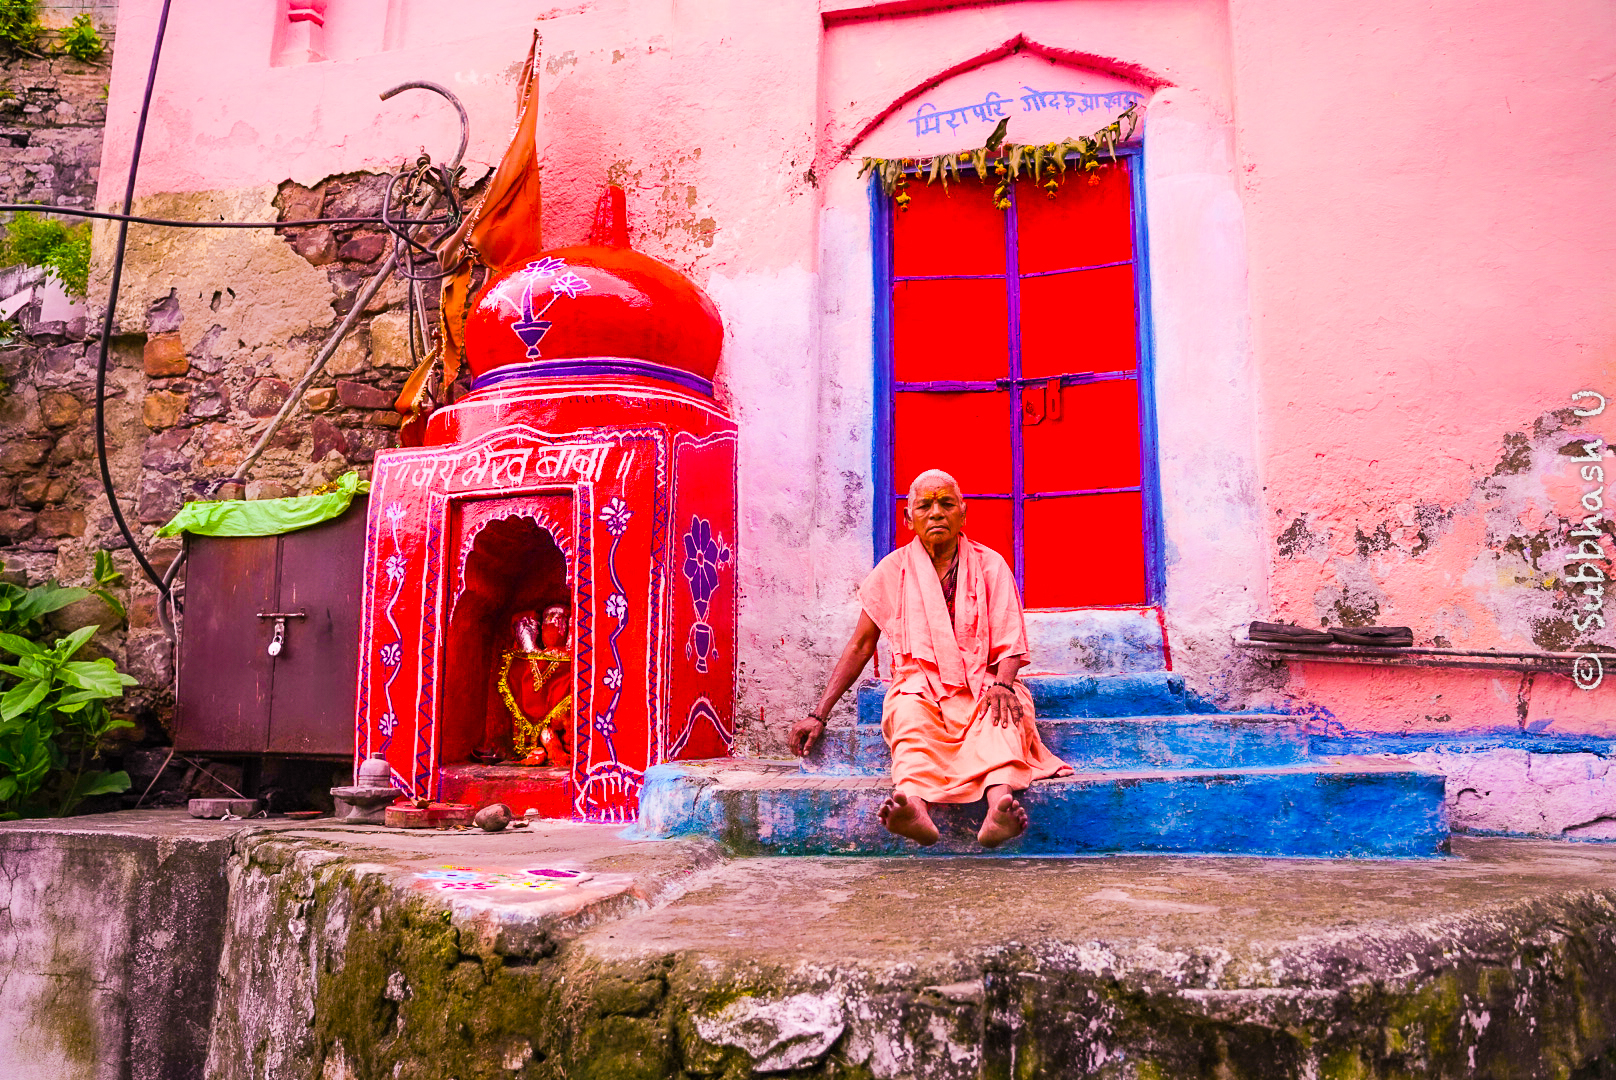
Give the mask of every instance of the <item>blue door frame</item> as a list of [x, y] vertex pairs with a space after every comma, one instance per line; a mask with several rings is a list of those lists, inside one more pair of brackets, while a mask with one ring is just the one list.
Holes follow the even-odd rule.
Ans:
[[[1154, 378], [1154, 340], [1151, 316], [1148, 234], [1145, 201], [1143, 145], [1119, 146], [1117, 154], [1129, 161], [1138, 380], [1143, 543], [1145, 558], [1146, 606], [1161, 607], [1165, 594], [1164, 544], [1157, 448], [1157, 415]], [[878, 177], [872, 176], [869, 188], [874, 269], [874, 414], [872, 446], [872, 475], [874, 482], [873, 551], [876, 562], [892, 550], [896, 527], [897, 478], [893, 476], [895, 381], [892, 332], [893, 242], [892, 199], [883, 193]], [[1024, 586], [1022, 499], [1013, 498], [1018, 586]], [[1012, 327], [1019, 326], [1017, 303], [1019, 279], [1012, 251], [1006, 270], [1010, 278]], [[1012, 397], [1012, 458], [1020, 465], [1019, 394]], [[1011, 385], [1016, 387], [1021, 376], [1018, 334], [1013, 333], [1010, 345]], [[1016, 242], [1015, 206], [1013, 200], [1007, 224], [1007, 245], [1013, 248]], [[1016, 496], [1020, 496], [1021, 468], [1013, 469]]]

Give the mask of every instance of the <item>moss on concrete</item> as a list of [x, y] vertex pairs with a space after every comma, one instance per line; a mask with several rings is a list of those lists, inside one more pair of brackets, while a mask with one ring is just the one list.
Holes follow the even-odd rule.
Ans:
[[[608, 960], [581, 943], [565, 944], [548, 956], [502, 956], [417, 894], [402, 894], [384, 879], [342, 879], [353, 920], [341, 966], [321, 973], [316, 1001], [317, 1072], [337, 1060], [356, 1077], [498, 1077], [645, 1080], [663, 1077], [738, 1078], [751, 1075], [757, 1059], [739, 1046], [704, 1039], [696, 1018], [717, 1016], [738, 1002], [776, 1002], [796, 994], [829, 995], [862, 1019], [793, 1076], [832, 1078], [903, 1075], [1018, 1080], [1054, 1076], [1244, 1080], [1312, 1076], [1333, 1080], [1394, 1080], [1407, 1077], [1596, 1077], [1616, 1036], [1616, 954], [1594, 944], [1610, 942], [1611, 924], [1565, 908], [1549, 931], [1503, 920], [1504, 939], [1444, 943], [1446, 966], [1403, 981], [1347, 985], [1322, 997], [1305, 986], [1280, 987], [1209, 1015], [1204, 1003], [1173, 985], [1126, 981], [1060, 964], [1036, 949], [999, 955], [982, 974], [981, 1000], [927, 990], [922, 972], [872, 974], [850, 956], [840, 972], [733, 960], [720, 962], [696, 949]], [[1440, 958], [1428, 947], [1414, 962], [1427, 966]], [[1508, 934], [1520, 934], [1520, 949], [1508, 949]]]
[[[215, 982], [164, 982], [166, 996], [218, 991], [205, 1074], [217, 1080], [264, 1076], [334, 1080], [743, 1078], [763, 1069], [798, 1078], [953, 1080], [1044, 1077], [1376, 1080], [1468, 1076], [1569, 1080], [1616, 1076], [1616, 848], [1464, 840], [1460, 859], [1421, 863], [1332, 863], [1221, 859], [989, 860], [742, 860], [714, 867], [676, 846], [635, 845], [576, 828], [551, 838], [476, 838], [481, 857], [561, 859], [640, 870], [617, 894], [605, 887], [584, 910], [469, 901], [419, 887], [415, 867], [444, 861], [446, 838], [245, 836], [227, 858], [229, 907]], [[73, 1045], [75, 1064], [93, 1037], [64, 1001], [39, 1000], [54, 1011], [42, 1038]], [[178, 893], [149, 909], [167, 911], [152, 927], [180, 927]], [[205, 924], [171, 948], [192, 950]], [[52, 972], [76, 974], [65, 953]], [[205, 878], [201, 848], [190, 877]]]

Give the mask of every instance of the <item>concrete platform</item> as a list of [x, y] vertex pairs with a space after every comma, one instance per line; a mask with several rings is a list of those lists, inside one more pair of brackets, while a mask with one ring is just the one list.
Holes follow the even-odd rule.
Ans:
[[628, 835], [660, 839], [709, 835], [742, 855], [986, 855], [1002, 858], [1036, 855], [1083, 855], [1125, 852], [1431, 858], [1446, 852], [1448, 833], [1441, 775], [1368, 759], [1340, 758], [1325, 762], [1252, 768], [1088, 772], [1036, 783], [1021, 797], [1032, 821], [1027, 833], [994, 852], [985, 854], [974, 840], [986, 803], [932, 807], [943, 840], [927, 849], [886, 832], [876, 812], [892, 788], [885, 776], [804, 775], [789, 761], [723, 761], [658, 765], [647, 770], [639, 821]]
[[424, 833], [283, 822], [201, 822], [172, 811], [0, 825], [0, 1013], [0, 1076], [173, 1078], [562, 1078], [798, 1076], [933, 1080], [1024, 1077], [1602, 1077], [1616, 1074], [1616, 847], [1456, 837], [1453, 858], [1425, 862], [1149, 857], [1054, 859], [726, 859], [712, 842], [631, 843], [611, 827], [555, 824], [517, 833]]

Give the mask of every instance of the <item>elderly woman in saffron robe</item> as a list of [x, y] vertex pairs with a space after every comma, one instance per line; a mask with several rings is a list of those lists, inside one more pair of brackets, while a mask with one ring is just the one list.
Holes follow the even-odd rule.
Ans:
[[1072, 772], [1042, 745], [1034, 724], [1031, 696], [1016, 676], [1026, 662], [1027, 645], [1023, 614], [1012, 573], [1000, 554], [962, 534], [967, 508], [956, 480], [940, 470], [928, 470], [915, 478], [908, 495], [907, 520], [917, 539], [883, 559], [860, 586], [861, 613], [856, 629], [833, 670], [816, 712], [794, 725], [789, 738], [794, 752], [805, 756], [822, 737], [826, 716], [869, 663], [881, 634], [886, 632], [893, 655], [893, 679], [883, 707], [883, 733], [892, 751], [893, 792], [880, 809], [881, 822], [891, 832], [928, 846], [940, 838], [928, 808], [934, 803], [969, 803], [986, 796], [987, 811], [977, 836], [983, 847], [994, 848], [1023, 833], [1029, 820], [1015, 793], [1036, 780]]

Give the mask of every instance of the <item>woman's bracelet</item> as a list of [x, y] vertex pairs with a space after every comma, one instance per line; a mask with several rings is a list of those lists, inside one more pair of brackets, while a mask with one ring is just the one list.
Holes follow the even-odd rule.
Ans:
[[1013, 684], [996, 680], [993, 682], [993, 686], [997, 686], [1013, 692], [1014, 690]]

